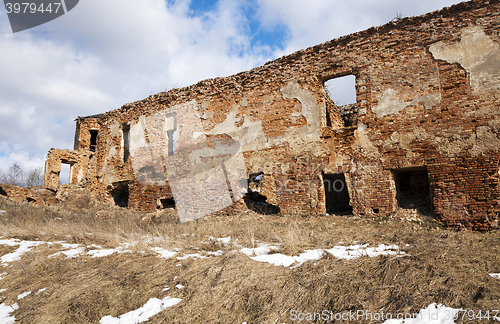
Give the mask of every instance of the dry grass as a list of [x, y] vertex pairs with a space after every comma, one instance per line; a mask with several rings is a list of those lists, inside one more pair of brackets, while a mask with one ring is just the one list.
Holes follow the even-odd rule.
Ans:
[[[179, 223], [170, 212], [148, 215], [89, 202], [45, 208], [13, 203], [0, 197], [0, 210], [6, 210], [0, 221], [0, 233], [6, 237], [34, 240], [53, 241], [62, 240], [85, 245], [96, 244], [106, 247], [116, 247], [121, 243], [135, 241], [134, 253], [95, 258], [84, 256], [72, 259], [63, 256], [47, 258], [60, 249], [58, 244], [37, 246], [5, 270], [8, 274], [0, 282], [0, 288], [8, 289], [0, 295], [6, 305], [18, 302], [20, 309], [12, 313], [19, 323], [96, 323], [105, 315], [117, 316], [142, 306], [149, 298], [169, 296], [183, 298], [181, 303], [160, 313], [151, 319], [151, 323], [291, 323], [290, 310], [305, 312], [364, 310], [374, 312], [416, 312], [434, 302], [441, 303], [449, 307], [479, 310], [498, 309], [500, 304], [500, 280], [490, 277], [488, 273], [500, 273], [500, 238], [498, 233], [454, 232], [442, 229], [430, 219], [424, 217], [411, 221], [401, 221], [401, 214], [379, 219], [368, 219], [350, 216], [307, 217], [295, 216], [262, 216], [249, 211], [232, 217], [214, 216], [188, 223]], [[259, 242], [281, 245], [280, 253], [296, 255], [307, 249], [330, 248], [339, 243], [397, 244], [409, 255], [404, 257], [382, 256], [373, 258], [363, 257], [350, 261], [338, 260], [330, 256], [291, 269], [253, 261], [230, 245], [208, 240], [208, 235], [217, 238], [231, 236], [232, 241], [246, 247], [256, 247]], [[162, 259], [150, 250], [152, 246], [181, 249], [186, 253], [223, 250], [224, 254], [203, 259]], [[15, 248], [0, 245], [0, 255], [12, 252]], [[18, 301], [17, 295], [32, 290], [32, 295]], [[172, 287], [179, 283], [186, 286], [181, 291]], [[158, 237], [157, 241], [149, 241], [145, 237]], [[34, 293], [42, 288], [48, 288], [39, 295]], [[171, 290], [162, 292], [164, 285], [170, 286]]]

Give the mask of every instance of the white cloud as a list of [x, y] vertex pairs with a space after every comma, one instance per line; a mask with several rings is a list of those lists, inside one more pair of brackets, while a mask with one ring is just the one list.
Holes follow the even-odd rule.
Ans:
[[44, 156], [51, 147], [72, 148], [74, 132], [73, 118], [107, 111], [118, 108], [125, 103], [138, 100], [171, 87], [185, 86], [206, 78], [231, 74], [262, 64], [266, 59], [250, 48], [249, 38], [243, 32], [245, 21], [239, 1], [223, 0], [214, 11], [201, 16], [192, 16], [187, 3], [180, 1], [168, 7], [164, 0], [144, 0], [140, 2], [129, 0], [112, 0], [104, 1], [82, 1], [72, 11], [58, 19], [25, 32], [12, 34], [5, 14], [0, 14], [0, 72], [0, 154], [0, 168], [6, 169], [14, 162], [43, 165]]
[[424, 0], [420, 1], [400, 0], [352, 0], [348, 1], [338, 0], [317, 0], [313, 1], [289, 0], [285, 3], [280, 0], [257, 0], [258, 6], [258, 14], [265, 27], [272, 28], [278, 25], [284, 25], [290, 31], [290, 39], [283, 52], [287, 54], [303, 48], [315, 45], [342, 36], [387, 23], [401, 13], [403, 17], [420, 15], [461, 1], [445, 0]]

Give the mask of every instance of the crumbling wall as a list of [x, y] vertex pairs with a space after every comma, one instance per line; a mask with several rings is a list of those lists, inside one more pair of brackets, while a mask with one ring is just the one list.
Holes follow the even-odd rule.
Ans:
[[20, 203], [28, 203], [36, 205], [44, 205], [48, 206], [56, 204], [58, 202], [55, 196], [56, 194], [51, 190], [38, 187], [31, 188], [27, 188], [13, 185], [5, 184], [0, 183], [0, 195], [8, 198], [13, 201]]
[[14, 201], [21, 203], [29, 203], [44, 204], [43, 199], [37, 195], [35, 193], [32, 189], [13, 185], [5, 184], [0, 184], [0, 195], [4, 196]]
[[44, 183], [46, 188], [57, 190], [59, 185], [61, 168], [61, 163], [69, 164], [70, 166], [69, 184], [76, 184], [82, 182], [85, 178], [85, 176], [88, 171], [88, 164], [89, 156], [88, 152], [82, 151], [54, 149], [54, 148], [49, 151], [45, 162]]
[[[394, 174], [402, 169], [418, 167], [427, 169], [432, 210], [438, 220], [449, 226], [487, 229], [498, 220], [499, 137], [500, 43], [499, 0], [462, 3], [424, 16], [406, 18], [293, 53], [246, 72], [223, 78], [205, 80], [191, 86], [157, 94], [106, 113], [78, 120], [75, 148], [86, 169], [83, 176], [75, 179], [112, 200], [112, 191], [126, 183], [128, 187], [128, 207], [141, 210], [158, 209], [158, 199], [192, 200], [193, 209], [205, 209], [212, 197], [219, 198], [215, 189], [207, 189], [205, 203], [195, 199], [198, 192], [187, 188], [175, 197], [177, 175], [188, 174], [220, 165], [231, 154], [214, 157], [213, 151], [218, 145], [209, 143], [212, 138], [236, 144], [244, 159], [245, 177], [263, 172], [260, 194], [284, 213], [325, 214], [325, 192], [322, 173], [344, 174], [354, 214], [385, 215], [394, 211], [398, 205]], [[338, 108], [326, 92], [324, 81], [352, 74], [356, 79], [356, 104]], [[172, 121], [164, 116], [161, 123], [151, 125], [156, 116], [175, 111], [179, 136], [174, 154]], [[96, 151], [90, 150], [92, 139], [91, 129], [99, 132]], [[191, 132], [182, 133], [183, 126]], [[233, 185], [228, 177], [228, 189]]]

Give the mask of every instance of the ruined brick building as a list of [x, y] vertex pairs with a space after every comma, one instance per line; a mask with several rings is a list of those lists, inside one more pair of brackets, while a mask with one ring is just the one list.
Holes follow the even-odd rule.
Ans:
[[[244, 178], [255, 177], [260, 191], [258, 196], [284, 213], [317, 214], [351, 212], [358, 215], [388, 215], [398, 207], [415, 208], [432, 214], [445, 225], [486, 229], [498, 223], [499, 200], [500, 118], [500, 0], [479, 0], [460, 4], [421, 16], [401, 19], [290, 54], [248, 71], [227, 77], [205, 80], [187, 87], [163, 92], [99, 115], [77, 118], [74, 150], [51, 149], [47, 157], [45, 171], [45, 187], [57, 189], [61, 163], [71, 164], [70, 183], [84, 186], [124, 207], [147, 211], [178, 206], [180, 201], [194, 212], [219, 199], [226, 202], [209, 210], [213, 212], [228, 205], [241, 207], [244, 199], [234, 185], [238, 182], [227, 169], [243, 167]], [[218, 196], [217, 188], [180, 187], [171, 181], [177, 175], [196, 175], [221, 165], [229, 193]], [[325, 81], [349, 75], [355, 78], [356, 103], [338, 107], [326, 91]], [[231, 166], [224, 166], [225, 161], [239, 154], [239, 160]]]

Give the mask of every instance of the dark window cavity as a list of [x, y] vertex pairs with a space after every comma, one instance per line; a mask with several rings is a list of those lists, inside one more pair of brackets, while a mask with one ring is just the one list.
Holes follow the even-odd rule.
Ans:
[[122, 124], [123, 139], [124, 151], [123, 160], [125, 163], [128, 159], [130, 155], [130, 126], [126, 124], [124, 124], [123, 126]]
[[96, 152], [97, 144], [98, 135], [98, 131], [96, 130], [90, 130], [90, 151], [95, 152]]
[[157, 208], [160, 209], [175, 209], [175, 200], [172, 198], [161, 198], [158, 200], [158, 204]]
[[323, 174], [323, 182], [324, 186], [325, 196], [326, 213], [331, 214], [352, 214], [352, 208], [350, 204], [350, 198], [346, 182], [344, 173], [338, 173], [336, 174]]

